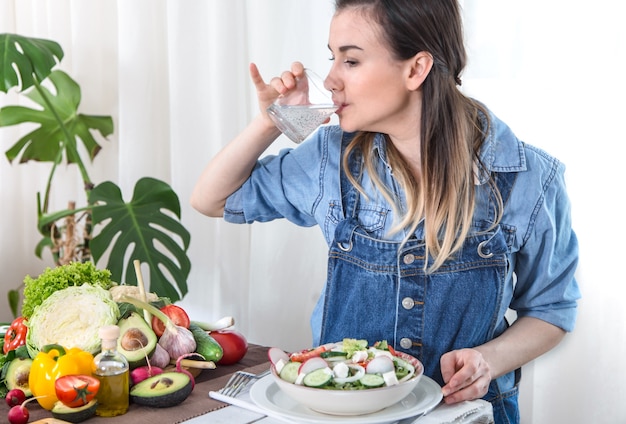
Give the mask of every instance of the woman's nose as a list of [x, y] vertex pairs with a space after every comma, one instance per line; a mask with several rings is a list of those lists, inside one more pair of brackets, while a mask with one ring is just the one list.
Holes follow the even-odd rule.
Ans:
[[329, 91], [334, 92], [338, 90], [337, 84], [335, 82], [331, 77], [330, 74], [328, 74], [324, 81], [324, 87]]

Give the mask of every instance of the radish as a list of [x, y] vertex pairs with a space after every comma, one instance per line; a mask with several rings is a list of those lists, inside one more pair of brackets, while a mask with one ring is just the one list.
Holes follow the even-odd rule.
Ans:
[[37, 396], [26, 400], [22, 404], [13, 406], [9, 411], [7, 416], [9, 424], [27, 424], [30, 416], [28, 409], [26, 408], [26, 404], [36, 399], [44, 397], [45, 396]]
[[[163, 372], [163, 369], [157, 366], [153, 366], [144, 351], [144, 357], [145, 355], [147, 365], [135, 368], [130, 373], [130, 379], [131, 385], [135, 385], [148, 378]], [[140, 345], [144, 347], [141, 343], [141, 341], [137, 340]], [[169, 354], [168, 356], [168, 362], [169, 360]], [[156, 346], [159, 347], [158, 343]]]
[[140, 382], [150, 377], [163, 373], [163, 369], [155, 366], [148, 365], [140, 367], [133, 369], [130, 373], [130, 377], [132, 385], [138, 384]]
[[289, 356], [287, 353], [280, 349], [276, 347], [270, 347], [268, 350], [268, 358], [272, 364], [276, 366], [278, 362], [282, 359], [285, 363], [289, 361]]
[[24, 392], [21, 389], [18, 388], [9, 390], [7, 394], [5, 399], [8, 406], [11, 407], [15, 406], [20, 405], [26, 400], [26, 396]]
[[10, 424], [24, 424], [28, 423], [29, 416], [29, 412], [27, 408], [21, 405], [17, 405], [12, 407], [9, 411], [8, 416], [8, 420]]
[[318, 369], [328, 367], [327, 362], [323, 358], [319, 357], [315, 357], [308, 359], [302, 363], [298, 370], [298, 374], [307, 374]]
[[201, 360], [205, 360], [204, 356], [201, 355], [197, 353], [187, 353], [189, 354], [180, 355], [176, 361], [176, 370], [177, 372], [185, 374], [190, 378], [192, 386], [192, 390], [195, 386], [195, 379], [193, 375], [186, 369], [182, 367], [182, 360], [189, 357], [199, 357], [203, 359]]
[[374, 374], [378, 373], [382, 375], [388, 372], [395, 370], [394, 363], [392, 359], [387, 356], [382, 355], [374, 358], [367, 364], [366, 368], [366, 372], [370, 374]]

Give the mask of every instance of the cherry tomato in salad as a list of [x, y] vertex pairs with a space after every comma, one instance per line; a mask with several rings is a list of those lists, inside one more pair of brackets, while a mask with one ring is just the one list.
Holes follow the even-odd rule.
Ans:
[[95, 398], [100, 386], [100, 381], [94, 377], [86, 375], [66, 375], [56, 379], [55, 384], [55, 392], [59, 400], [65, 405], [72, 408], [85, 405]]
[[[185, 328], [189, 328], [190, 320], [188, 315], [183, 308], [173, 304], [165, 306], [159, 309], [166, 315], [167, 315], [174, 324]], [[158, 337], [162, 336], [165, 330], [165, 325], [159, 318], [152, 316], [152, 328], [155, 333]]]
[[223, 357], [216, 363], [223, 365], [228, 365], [236, 363], [244, 357], [248, 349], [248, 344], [246, 338], [240, 333], [234, 330], [220, 330], [216, 331], [211, 331], [210, 336], [214, 338], [217, 343], [222, 347], [223, 353]]

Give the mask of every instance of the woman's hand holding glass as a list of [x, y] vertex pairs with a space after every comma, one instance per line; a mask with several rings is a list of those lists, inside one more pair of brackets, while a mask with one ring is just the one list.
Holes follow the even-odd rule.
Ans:
[[268, 85], [264, 81], [255, 65], [250, 65], [251, 76], [256, 88], [260, 107], [265, 116], [269, 117], [277, 128], [296, 143], [300, 143], [306, 138], [320, 125], [328, 121], [337, 108], [333, 103], [331, 95], [323, 86], [323, 80], [310, 70], [304, 68], [300, 62], [294, 62], [290, 71], [283, 72], [280, 77], [274, 77]]
[[296, 87], [297, 79], [304, 75], [304, 66], [299, 62], [294, 62], [290, 71], [283, 72], [280, 77], [275, 77], [271, 79], [269, 83], [265, 82], [260, 73], [255, 63], [250, 64], [250, 74], [252, 81], [255, 86], [260, 109], [263, 114], [269, 118], [267, 114], [267, 108], [273, 104], [280, 95], [285, 94]]

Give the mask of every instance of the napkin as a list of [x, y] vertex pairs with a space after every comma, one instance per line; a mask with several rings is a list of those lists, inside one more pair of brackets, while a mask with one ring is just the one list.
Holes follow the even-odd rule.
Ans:
[[235, 397], [226, 396], [216, 391], [210, 391], [209, 396], [214, 399], [255, 412], [262, 415], [270, 417], [280, 422], [293, 424], [293, 420], [273, 412], [260, 407], [253, 403], [247, 391]]
[[471, 423], [480, 424], [490, 424], [494, 423], [492, 406], [489, 402], [479, 399], [480, 400], [467, 401], [451, 405], [442, 403], [432, 411], [425, 415], [414, 420], [411, 424], [467, 424]]

